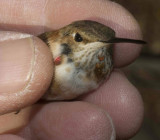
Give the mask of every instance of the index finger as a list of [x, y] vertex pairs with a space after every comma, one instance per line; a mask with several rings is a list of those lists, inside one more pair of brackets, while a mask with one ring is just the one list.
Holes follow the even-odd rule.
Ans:
[[[71, 0], [41, 0], [42, 1], [37, 0], [33, 1], [32, 0], [24, 1], [8, 0], [0, 1], [0, 8], [1, 6], [0, 13], [1, 11], [0, 20], [0, 25], [2, 30], [13, 30], [31, 33], [36, 35], [43, 32], [60, 28], [72, 22], [72, 21], [86, 19], [95, 20], [113, 28], [116, 32], [116, 36], [129, 38], [136, 39], [141, 39], [141, 34], [139, 26], [136, 21], [131, 14], [119, 5], [113, 2], [101, 0], [93, 0], [95, 1], [90, 0], [86, 1], [87, 0], [77, 0], [79, 1]], [[137, 45], [133, 44], [116, 44], [114, 51], [114, 65], [117, 67], [125, 65], [132, 62], [139, 54], [141, 47]]]

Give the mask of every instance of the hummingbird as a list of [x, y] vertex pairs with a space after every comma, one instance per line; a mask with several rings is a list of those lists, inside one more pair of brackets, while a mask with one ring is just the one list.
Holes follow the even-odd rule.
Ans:
[[120, 38], [116, 37], [115, 31], [109, 27], [95, 21], [85, 20], [76, 21], [58, 30], [42, 33], [38, 37], [46, 43], [49, 48], [53, 56], [53, 60], [55, 68], [54, 69], [53, 79], [50, 86], [48, 90], [42, 98], [42, 99], [51, 101], [54, 100], [70, 100], [75, 98], [83, 94], [96, 90], [104, 81], [104, 80], [108, 78], [113, 68], [113, 45], [116, 43], [128, 43], [145, 44], [146, 42], [142, 40], [137, 40], [124, 38]]

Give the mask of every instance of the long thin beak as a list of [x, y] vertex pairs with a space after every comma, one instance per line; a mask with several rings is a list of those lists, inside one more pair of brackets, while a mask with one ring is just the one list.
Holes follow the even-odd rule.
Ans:
[[112, 39], [111, 39], [107, 41], [101, 41], [99, 42], [110, 43], [128, 43], [141, 44], [146, 44], [146, 42], [142, 40], [138, 40], [123, 38], [114, 38]]

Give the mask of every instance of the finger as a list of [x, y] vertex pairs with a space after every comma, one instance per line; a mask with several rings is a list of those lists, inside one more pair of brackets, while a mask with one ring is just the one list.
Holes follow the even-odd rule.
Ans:
[[111, 140], [115, 139], [115, 134], [112, 122], [109, 116], [101, 109], [93, 105], [87, 103], [81, 102], [61, 102], [59, 103], [54, 103], [48, 104], [43, 106], [40, 110], [33, 118], [30, 124], [21, 132], [20, 131], [20, 135], [26, 139], [44, 139], [69, 140], [101, 140]]
[[[53, 73], [53, 69], [52, 56], [47, 46], [40, 40], [32, 36], [31, 36], [27, 38], [23, 38], [24, 36], [25, 35], [21, 34], [10, 32], [1, 32], [0, 51], [0, 104], [1, 108], [0, 109], [0, 114], [3, 114], [12, 111], [17, 110], [26, 106], [32, 104], [38, 100], [44, 93], [47, 89], [48, 88], [52, 78]], [[19, 34], [19, 38], [18, 40], [18, 36]]]
[[1, 135], [0, 138], [0, 140], [24, 140], [24, 139], [18, 136], [14, 135]]
[[9, 113], [2, 115], [0, 115], [0, 134], [15, 134], [19, 131], [30, 122], [31, 119], [33, 114], [39, 109], [38, 106], [34, 106], [34, 109], [32, 106], [28, 106], [30, 107], [27, 107], [23, 109], [17, 114], [14, 113], [16, 112]]
[[[117, 37], [123, 37], [135, 39], [141, 39], [141, 34], [139, 26], [136, 21], [130, 13], [121, 6], [114, 2], [101, 0], [81, 0], [77, 1], [73, 0], [46, 0], [38, 1], [40, 0], [31, 1], [33, 0], [23, 1], [18, 1], [18, 5], [16, 0], [5, 0], [0, 1], [0, 5], [1, 9], [0, 10], [1, 14], [0, 17], [1, 29], [6, 30], [15, 30], [32, 33], [37, 34], [41, 33], [47, 30], [51, 30], [60, 28], [72, 22], [72, 21], [86, 19], [95, 20], [109, 26], [115, 30]], [[116, 67], [123, 66], [132, 62], [138, 56], [141, 49], [140, 45], [130, 44], [116, 44], [114, 51], [114, 64]], [[6, 10], [7, 7], [7, 12]]]
[[104, 84], [96, 91], [82, 98], [84, 102], [85, 101], [98, 105], [108, 112], [112, 118], [115, 125], [116, 132], [117, 136], [121, 139], [127, 139], [131, 137], [136, 134], [140, 127], [143, 119], [143, 103], [140, 95], [136, 88], [132, 85], [120, 71], [116, 70], [112, 73], [112, 74], [109, 80]]

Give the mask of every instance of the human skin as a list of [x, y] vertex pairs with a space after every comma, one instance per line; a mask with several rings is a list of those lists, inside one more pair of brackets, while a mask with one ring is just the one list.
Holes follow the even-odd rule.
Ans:
[[[0, 78], [0, 115], [10, 111], [15, 111], [22, 107], [31, 105], [41, 97], [47, 89], [52, 79], [54, 66], [53, 65], [51, 53], [46, 45], [38, 38], [17, 32], [22, 32], [34, 35], [37, 35], [46, 31], [58, 29], [76, 20], [80, 20], [84, 19], [95, 20], [113, 28], [116, 32], [116, 36], [135, 39], [141, 39], [141, 34], [139, 26], [131, 14], [119, 5], [113, 2], [105, 0], [40, 0], [26, 0], [19, 1], [15, 0], [0, 0], [0, 30]], [[0, 133], [6, 133], [0, 136], [0, 140], [8, 139], [9, 140], [33, 139], [78, 140], [104, 140], [115, 139], [115, 136], [120, 139], [127, 139], [135, 135], [141, 125], [143, 118], [143, 103], [140, 95], [137, 89], [128, 81], [123, 73], [118, 69], [133, 62], [139, 55], [141, 48], [139, 45], [131, 44], [116, 44], [114, 47], [114, 64], [115, 68], [110, 77], [99, 89], [92, 93], [79, 98], [77, 100], [70, 102], [53, 102], [33, 105], [24, 109], [18, 114], [11, 113], [0, 116]], [[8, 32], [10, 31], [17, 31], [15, 32]]]

